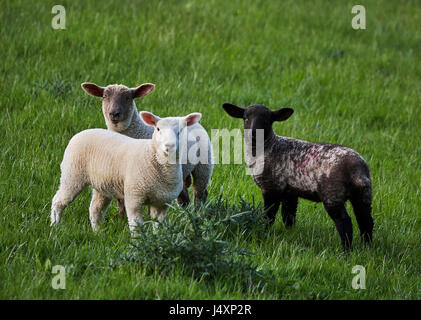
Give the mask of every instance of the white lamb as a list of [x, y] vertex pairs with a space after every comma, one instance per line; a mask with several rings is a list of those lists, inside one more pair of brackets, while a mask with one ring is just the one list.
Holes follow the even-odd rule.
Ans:
[[177, 155], [180, 139], [184, 134], [187, 127], [196, 124], [201, 118], [201, 113], [193, 113], [183, 117], [170, 117], [162, 119], [148, 112], [142, 112], [141, 117], [147, 124], [155, 127], [152, 139], [135, 139], [104, 129], [89, 129], [76, 134], [70, 141], [65, 151], [61, 165], [61, 173], [60, 186], [52, 201], [51, 218], [51, 225], [58, 224], [63, 211], [86, 186], [91, 185], [93, 189], [92, 198], [89, 210], [91, 225], [94, 231], [98, 229], [106, 210], [112, 198], [124, 199], [130, 231], [135, 232], [136, 226], [143, 223], [141, 211], [141, 205], [150, 205], [151, 216], [162, 222], [168, 210], [168, 206], [180, 193], [183, 188], [182, 171], [180, 161]]
[[[109, 85], [105, 88], [92, 83], [82, 83], [82, 87], [84, 91], [93, 96], [102, 97], [102, 110], [108, 130], [114, 131], [137, 139], [147, 139], [152, 138], [153, 128], [142, 121], [137, 110], [134, 100], [136, 98], [146, 96], [154, 90], [154, 85], [150, 83], [146, 83], [134, 88], [129, 88], [123, 85]], [[193, 188], [195, 203], [205, 202], [208, 194], [207, 187], [211, 177], [213, 168], [213, 161], [212, 146], [208, 135], [206, 131], [199, 123], [189, 128], [189, 132], [190, 142], [199, 136], [197, 143], [189, 143], [187, 151], [190, 155], [187, 160], [183, 162], [182, 168], [183, 172], [184, 187], [177, 199], [178, 205], [185, 205], [190, 202], [188, 188], [191, 184], [191, 174], [193, 177]], [[195, 161], [196, 157], [192, 148], [198, 148], [202, 151], [199, 161]], [[120, 214], [124, 217], [124, 209], [119, 202], [120, 210]]]

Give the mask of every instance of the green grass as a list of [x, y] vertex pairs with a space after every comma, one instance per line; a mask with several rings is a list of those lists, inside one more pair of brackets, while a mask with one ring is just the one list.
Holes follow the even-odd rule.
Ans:
[[[417, 1], [362, 1], [367, 13], [367, 30], [351, 29], [351, 1], [128, 1], [61, 1], [67, 12], [66, 30], [52, 30], [51, 25], [53, 1], [16, 1], [2, 1], [0, 15], [0, 82], [0, 298], [5, 299], [413, 299], [421, 299], [421, 191], [420, 105], [421, 97], [421, 3]], [[65, 147], [73, 135], [87, 128], [105, 127], [99, 100], [85, 94], [79, 86], [84, 80], [101, 84], [122, 83], [132, 87], [144, 82], [156, 83], [156, 91], [136, 103], [139, 109], [151, 111], [161, 116], [180, 115], [195, 111], [203, 113], [202, 124], [209, 130], [219, 128], [238, 129], [243, 123], [227, 116], [220, 107], [224, 101], [244, 106], [259, 102], [273, 108], [292, 106], [296, 112], [287, 122], [273, 126], [278, 134], [314, 141], [344, 144], [360, 152], [370, 165], [373, 183], [374, 244], [365, 249], [358, 238], [358, 232], [351, 208], [347, 206], [354, 222], [355, 249], [347, 255], [342, 252], [334, 225], [321, 205], [300, 200], [296, 227], [287, 231], [280, 220], [268, 232], [261, 232], [259, 221], [230, 233], [215, 229], [227, 247], [212, 247], [203, 254], [215, 254], [215, 273], [211, 276], [196, 277], [191, 272], [198, 268], [195, 259], [183, 260], [184, 250], [213, 243], [204, 234], [191, 239], [181, 251], [174, 251], [172, 245], [152, 247], [154, 236], [164, 242], [166, 233], [155, 235], [145, 227], [145, 242], [150, 244], [151, 259], [175, 261], [171, 268], [152, 267], [140, 249], [134, 250], [126, 222], [118, 218], [117, 205], [113, 203], [99, 232], [93, 233], [88, 220], [89, 190], [84, 191], [65, 212], [63, 224], [57, 228], [49, 227], [49, 207], [59, 181], [59, 167]], [[260, 192], [242, 165], [216, 165], [209, 189], [211, 209], [219, 197], [228, 202], [232, 215], [242, 199], [254, 205], [250, 212], [259, 212], [262, 201]], [[263, 274], [267, 285], [259, 287], [236, 269], [218, 269], [227, 258], [226, 248], [245, 251], [244, 261], [237, 255], [235, 267]], [[64, 265], [67, 271], [66, 290], [54, 290], [51, 286], [51, 265]], [[352, 266], [364, 265], [367, 272], [366, 290], [352, 290]], [[182, 226], [183, 212], [172, 208], [168, 215], [168, 224], [177, 230]], [[195, 212], [205, 225], [207, 208]], [[224, 208], [215, 221], [224, 222]], [[162, 257], [159, 250], [172, 253]]]

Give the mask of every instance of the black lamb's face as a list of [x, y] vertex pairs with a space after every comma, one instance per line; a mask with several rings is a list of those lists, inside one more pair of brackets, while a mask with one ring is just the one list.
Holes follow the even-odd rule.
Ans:
[[243, 116], [244, 124], [244, 129], [248, 129], [251, 130], [253, 139], [255, 139], [256, 134], [256, 130], [260, 129], [264, 131], [265, 140], [269, 134], [272, 130], [272, 111], [266, 107], [262, 105], [252, 105], [246, 109]]
[[256, 135], [257, 130], [264, 130], [264, 137], [265, 139], [269, 137], [273, 131], [272, 130], [272, 125], [274, 121], [283, 121], [289, 118], [293, 114], [293, 109], [289, 108], [282, 108], [278, 110], [273, 111], [266, 107], [258, 104], [250, 106], [247, 108], [243, 108], [227, 103], [223, 104], [224, 110], [231, 116], [237, 118], [242, 118], [244, 121], [244, 129], [251, 130], [253, 141], [255, 141]]

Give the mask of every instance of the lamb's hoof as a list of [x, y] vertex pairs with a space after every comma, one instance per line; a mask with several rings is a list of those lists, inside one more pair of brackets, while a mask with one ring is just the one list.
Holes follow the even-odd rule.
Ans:
[[187, 189], [185, 187], [181, 192], [177, 199], [177, 203], [179, 207], [184, 208], [182, 207], [187, 207], [190, 202], [189, 194]]
[[285, 223], [286, 230], [287, 228], [288, 230], [293, 228], [295, 226], [295, 222], [290, 223], [292, 222], [288, 223]]
[[364, 246], [369, 247], [372, 245], [372, 235], [371, 235], [367, 233], [363, 233], [362, 235], [361, 233], [361, 238], [363, 242]]
[[132, 238], [139, 238], [141, 236], [141, 232], [140, 231], [136, 229], [137, 230], [131, 230], [130, 233]]
[[187, 189], [191, 186], [192, 182], [192, 178], [191, 175], [188, 175], [184, 181], [184, 188]]
[[98, 232], [100, 226], [98, 225], [100, 224], [92, 223], [91, 224], [91, 225], [93, 232]]
[[353, 248], [352, 243], [353, 242], [345, 241], [347, 242], [343, 242], [342, 245], [343, 250], [345, 253], [349, 253], [352, 249]]
[[157, 221], [153, 222], [153, 234], [157, 234], [158, 232], [159, 226], [159, 222], [155, 222]]
[[136, 238], [141, 236], [142, 227], [143, 225], [143, 221], [129, 221], [129, 229], [132, 237]]
[[266, 216], [264, 219], [266, 224], [266, 228], [268, 229], [272, 227], [273, 226], [275, 222], [275, 218], [269, 217]]

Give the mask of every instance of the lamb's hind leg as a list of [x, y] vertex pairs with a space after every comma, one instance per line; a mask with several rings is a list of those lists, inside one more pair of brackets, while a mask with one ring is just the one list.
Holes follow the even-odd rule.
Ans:
[[86, 184], [82, 183], [76, 179], [74, 179], [74, 183], [64, 183], [63, 178], [59, 188], [52, 200], [51, 213], [51, 225], [56, 225], [60, 223], [61, 216], [63, 211], [77, 196], [81, 191], [85, 188]]
[[372, 240], [372, 236], [374, 224], [371, 212], [372, 207], [371, 188], [370, 188], [357, 193], [350, 199], [359, 228], [361, 237], [365, 243], [369, 244]]
[[208, 193], [207, 187], [212, 173], [212, 165], [199, 163], [193, 171], [192, 173], [193, 179], [193, 186], [194, 200], [195, 206], [206, 201]]
[[183, 189], [177, 199], [177, 202], [180, 207], [182, 207], [186, 206], [190, 203], [189, 192], [188, 194], [188, 189], [191, 185], [192, 184], [192, 180], [191, 175], [188, 175], [184, 181], [184, 184]]
[[99, 229], [99, 226], [102, 221], [105, 214], [105, 212], [111, 200], [111, 199], [108, 198], [104, 196], [94, 189], [93, 189], [92, 193], [92, 197], [90, 205], [89, 210], [91, 225], [93, 230], [96, 231]]

